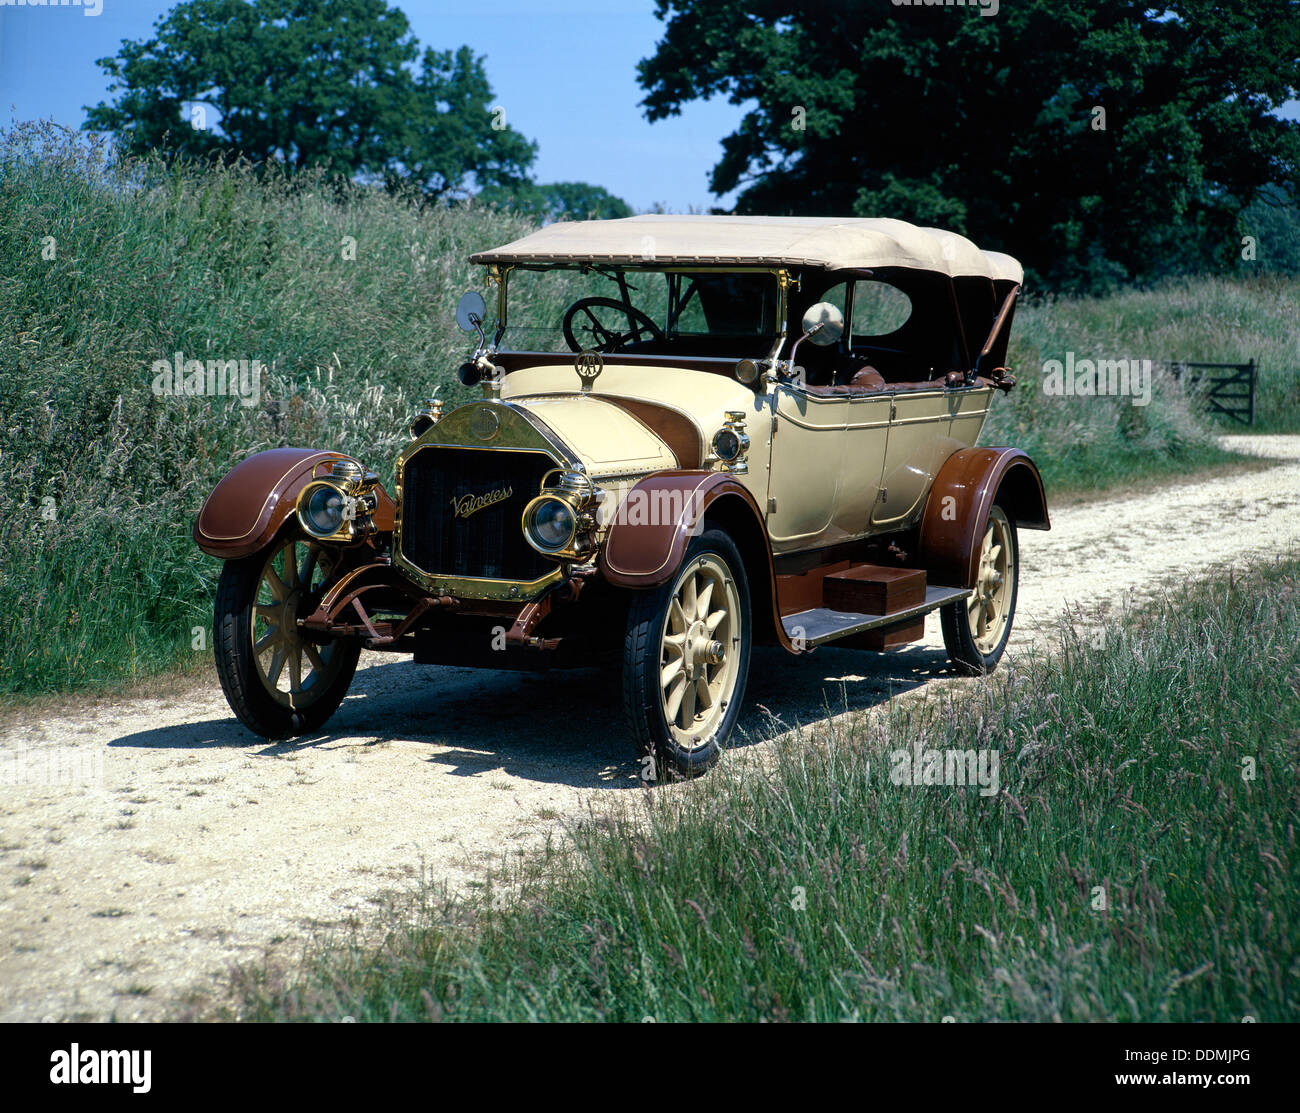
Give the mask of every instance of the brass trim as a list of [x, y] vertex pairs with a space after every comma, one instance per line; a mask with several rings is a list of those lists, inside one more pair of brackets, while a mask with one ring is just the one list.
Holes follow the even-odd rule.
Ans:
[[[427, 448], [447, 448], [486, 452], [529, 452], [549, 457], [557, 466], [575, 470], [582, 467], [544, 423], [522, 408], [507, 402], [483, 401], [458, 407], [406, 448], [395, 462], [395, 512], [392, 555], [393, 563], [409, 578], [431, 593], [497, 601], [531, 600], [564, 578], [562, 565], [546, 575], [531, 581], [456, 576], [427, 571], [406, 558], [401, 547], [401, 530], [404, 505], [403, 477], [406, 465], [417, 452]], [[492, 444], [474, 443], [476, 439], [469, 426], [474, 413], [485, 405], [499, 411], [500, 425]], [[508, 438], [512, 443], [499, 443]]]
[[486, 269], [488, 283], [496, 287], [498, 304], [497, 327], [495, 331], [494, 346], [499, 343], [507, 327], [507, 285], [509, 273], [514, 267], [509, 264], [491, 264]]
[[350, 496], [345, 486], [337, 480], [331, 477], [310, 480], [297, 495], [294, 512], [300, 526], [309, 538], [318, 541], [352, 542], [357, 533], [354, 521], [345, 519], [342, 526], [337, 530], [327, 534], [322, 534], [309, 527], [304, 510], [304, 504], [318, 487], [327, 487], [335, 491], [346, 501]]
[[564, 569], [558, 565], [552, 572], [534, 581], [495, 580], [475, 577], [431, 576], [421, 574], [415, 578], [420, 585], [433, 594], [493, 601], [531, 601], [564, 579]]
[[[521, 515], [521, 528], [526, 542], [539, 554], [549, 559], [577, 558], [576, 545], [578, 534], [578, 525], [579, 511], [569, 500], [554, 491], [543, 488], [542, 492], [531, 499], [526, 505]], [[560, 548], [553, 550], [544, 549], [537, 544], [528, 526], [530, 513], [537, 504], [548, 500], [558, 502], [570, 510], [571, 526], [568, 538]]]
[[[876, 429], [881, 430], [888, 429], [891, 423], [891, 419], [886, 415], [881, 420], [875, 421], [846, 424], [844, 428], [846, 432], [851, 431], [855, 431]], [[812, 427], [819, 429], [823, 427]]]
[[945, 414], [903, 418], [895, 417], [891, 423], [891, 427], [898, 427], [930, 423], [947, 422], [953, 420], [954, 415], [946, 413]]

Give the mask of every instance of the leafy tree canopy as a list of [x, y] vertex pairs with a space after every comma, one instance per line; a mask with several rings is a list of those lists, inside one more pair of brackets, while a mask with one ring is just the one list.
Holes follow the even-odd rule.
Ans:
[[494, 106], [482, 59], [463, 46], [456, 51], [420, 51], [404, 14], [381, 0], [184, 0], [157, 22], [152, 40], [124, 42], [117, 56], [100, 59], [117, 99], [88, 109], [87, 129], [113, 133], [127, 152], [195, 156], [236, 153], [256, 162], [278, 162], [292, 169], [319, 168], [380, 180], [410, 180], [435, 197], [462, 193], [471, 174], [478, 184], [503, 186], [522, 181], [537, 152], [535, 145], [506, 124]]
[[1003, 0], [998, 6], [946, 6], [926, 0], [851, 0], [806, 4], [785, 0], [657, 0], [665, 37], [638, 69], [650, 120], [675, 114], [689, 101], [721, 94], [750, 107], [713, 170], [710, 188], [719, 195], [738, 189], [737, 212], [888, 216], [944, 226], [1020, 256], [1035, 276], [1058, 288], [1092, 288], [1112, 278], [1144, 278], [1175, 270], [1226, 269], [1239, 254], [1238, 214], [1264, 187], [1300, 178], [1300, 125], [1272, 115], [1300, 87], [1300, 4], [1293, 0], [1168, 0], [1158, 5], [1122, 0], [1063, 5], [1059, 0]]

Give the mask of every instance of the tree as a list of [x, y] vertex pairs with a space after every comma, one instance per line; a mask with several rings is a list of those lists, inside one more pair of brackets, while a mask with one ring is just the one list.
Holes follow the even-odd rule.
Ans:
[[116, 99], [88, 109], [87, 129], [113, 133], [126, 152], [204, 157], [237, 154], [259, 163], [279, 163], [292, 170], [316, 168], [376, 179], [411, 179], [435, 197], [464, 191], [470, 174], [479, 182], [507, 184], [522, 179], [535, 156], [535, 145], [500, 121], [482, 63], [464, 46], [457, 53], [425, 51], [418, 76], [413, 69], [419, 50], [405, 15], [382, 0], [185, 0], [159, 20], [149, 41], [124, 41], [117, 55], [97, 62], [111, 78]]
[[1250, 252], [1247, 257], [1245, 241], [1237, 269], [1243, 273], [1258, 272], [1300, 275], [1300, 199], [1295, 186], [1270, 185], [1261, 189], [1253, 202], [1242, 211], [1239, 231], [1243, 237], [1250, 237]]
[[720, 94], [753, 106], [724, 144], [710, 184], [718, 195], [740, 188], [737, 212], [883, 215], [942, 225], [1021, 256], [1035, 276], [1059, 288], [1092, 287], [1107, 276], [1143, 278], [1171, 270], [1226, 268], [1236, 256], [1236, 214], [1269, 182], [1294, 180], [1300, 167], [1300, 128], [1272, 114], [1300, 86], [1300, 23], [1292, 0], [1167, 0], [1155, 6], [1133, 0], [1094, 0], [1077, 6], [1042, 0], [951, 7], [925, 0], [851, 0], [806, 6], [787, 0], [657, 0], [665, 37], [638, 69], [650, 120], [677, 113], [688, 101]]
[[562, 182], [543, 184], [528, 182], [514, 187], [488, 187], [477, 195], [480, 201], [500, 205], [548, 221], [567, 219], [611, 219], [631, 216], [634, 212], [627, 203], [599, 186], [584, 182]]
[[526, 172], [536, 157], [536, 145], [508, 126], [503, 108], [492, 105], [492, 93], [481, 59], [464, 45], [455, 52], [427, 50], [423, 57], [421, 74], [416, 86], [418, 109], [410, 118], [407, 143], [407, 171], [426, 192], [437, 195], [461, 191], [467, 173], [473, 173], [477, 186], [508, 188], [524, 183]]

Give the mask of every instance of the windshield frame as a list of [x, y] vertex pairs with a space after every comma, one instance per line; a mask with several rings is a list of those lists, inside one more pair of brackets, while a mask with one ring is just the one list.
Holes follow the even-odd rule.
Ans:
[[[488, 264], [486, 268], [488, 283], [497, 289], [497, 321], [492, 344], [492, 351], [498, 351], [508, 329], [509, 282], [512, 271], [545, 272], [559, 270], [593, 271], [610, 277], [625, 273], [662, 273], [671, 284], [673, 275], [710, 273], [719, 274], [771, 275], [776, 283], [776, 328], [768, 358], [776, 361], [787, 339], [788, 297], [790, 289], [799, 290], [800, 280], [786, 267], [760, 266], [738, 266], [734, 264], [696, 265], [661, 264], [650, 261], [642, 263], [603, 263], [597, 260], [578, 262]], [[708, 333], [687, 333], [686, 337], [694, 336], [705, 337]]]

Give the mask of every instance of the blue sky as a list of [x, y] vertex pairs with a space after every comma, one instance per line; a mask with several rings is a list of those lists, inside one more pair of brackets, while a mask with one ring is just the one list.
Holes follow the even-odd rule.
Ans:
[[[664, 26], [653, 16], [653, 0], [494, 0], [488, 3], [453, 3], [442, 0], [398, 0], [422, 46], [445, 49], [467, 44], [484, 56], [492, 86], [510, 124], [540, 145], [534, 172], [539, 181], [582, 180], [598, 183], [640, 210], [660, 201], [676, 211], [720, 203], [708, 191], [709, 172], [721, 155], [721, 139], [736, 127], [744, 110], [721, 99], [688, 105], [680, 116], [650, 125], [638, 104], [644, 94], [636, 82], [636, 62], [652, 53]], [[75, 128], [83, 122], [85, 107], [106, 98], [106, 80], [94, 60], [116, 53], [122, 39], [149, 38], [155, 20], [174, 5], [170, 0], [102, 0], [102, 13], [91, 17], [80, 7], [32, 8], [0, 7], [0, 120], [48, 118]], [[574, 26], [583, 28], [575, 41]]]
[[[584, 180], [601, 185], [640, 210], [661, 202], [674, 211], [729, 203], [730, 198], [714, 198], [708, 191], [709, 172], [721, 155], [721, 139], [736, 128], [744, 109], [721, 98], [687, 105], [681, 115], [650, 125], [638, 104], [644, 94], [636, 82], [636, 62], [652, 53], [663, 28], [653, 14], [653, 0], [491, 0], [487, 3], [404, 0], [399, 3], [421, 45], [445, 49], [467, 44], [484, 56], [490, 80], [509, 123], [540, 145], [534, 172], [539, 181]], [[76, 128], [84, 120], [84, 108], [105, 98], [106, 82], [94, 59], [116, 53], [122, 39], [149, 38], [155, 20], [173, 5], [171, 0], [91, 0], [103, 6], [100, 15], [90, 17], [82, 7], [0, 7], [0, 120], [48, 118]], [[1282, 114], [1300, 117], [1300, 106], [1292, 102]]]

